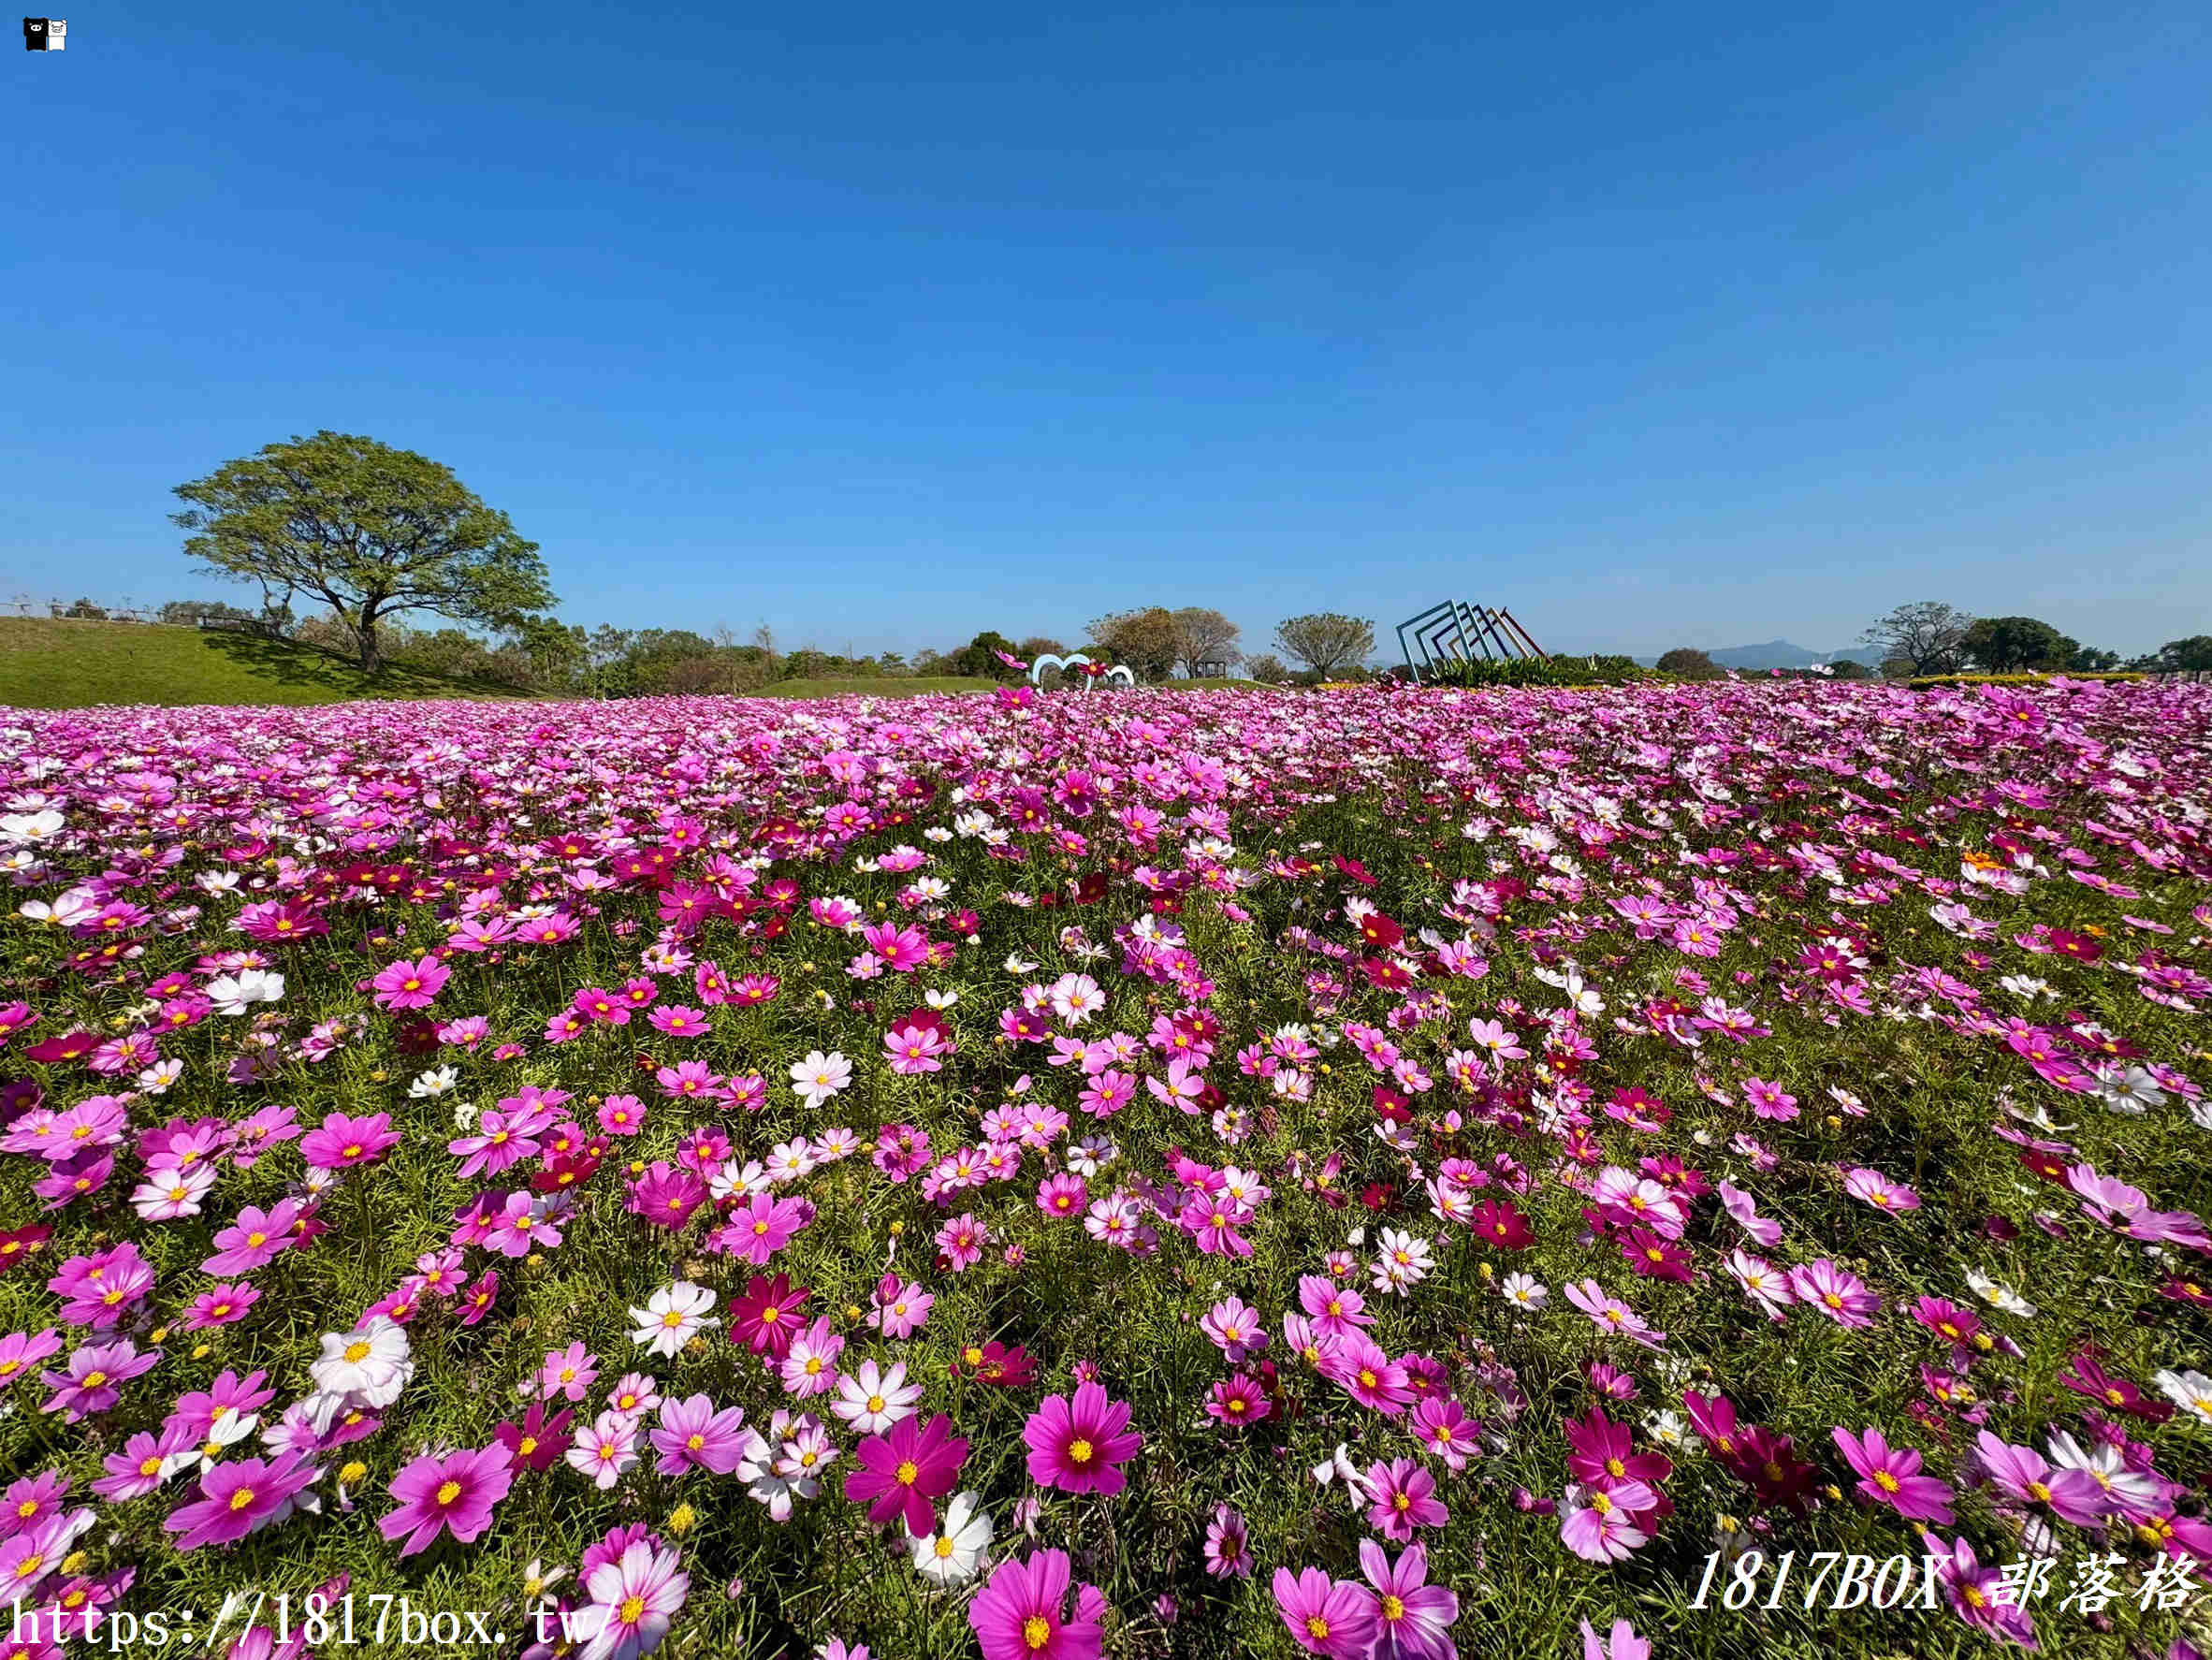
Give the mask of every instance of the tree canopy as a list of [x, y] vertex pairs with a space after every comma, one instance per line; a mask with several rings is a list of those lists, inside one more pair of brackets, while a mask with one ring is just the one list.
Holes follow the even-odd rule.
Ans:
[[1965, 660], [1964, 635], [1974, 619], [1970, 614], [1941, 601], [1925, 601], [1901, 604], [1865, 630], [1860, 640], [1879, 648], [1885, 671], [1916, 675], [1952, 673], [1962, 667]]
[[1242, 630], [1218, 610], [1205, 607], [1186, 607], [1172, 612], [1180, 641], [1178, 660], [1186, 677], [1198, 677], [1201, 665], [1218, 664], [1225, 667], [1240, 660], [1243, 654], [1237, 646]]
[[444, 465], [365, 437], [322, 430], [226, 463], [207, 477], [175, 487], [175, 494], [194, 505], [172, 517], [188, 534], [183, 549], [213, 575], [257, 583], [272, 604], [302, 592], [323, 601], [350, 627], [365, 673], [380, 667], [379, 620], [414, 609], [502, 630], [517, 630], [526, 617], [556, 604], [537, 545], [518, 535], [505, 513], [488, 507]]
[[1658, 658], [1655, 667], [1661, 672], [1692, 681], [1712, 680], [1722, 677], [1724, 672], [1704, 650], [1691, 648], [1676, 648]]
[[1111, 614], [1091, 622], [1088, 628], [1089, 639], [1115, 661], [1129, 667], [1141, 681], [1157, 682], [1169, 678], [1184, 651], [1184, 635], [1173, 613], [1158, 605]]
[[1980, 618], [1966, 628], [1958, 643], [1976, 666], [1996, 673], [2068, 668], [2081, 648], [2078, 642], [2060, 633], [2055, 626], [2030, 617]]
[[1345, 666], [1362, 663], [1375, 648], [1374, 622], [1333, 613], [1307, 614], [1286, 619], [1278, 625], [1274, 643], [1277, 649], [1303, 663], [1324, 679]]

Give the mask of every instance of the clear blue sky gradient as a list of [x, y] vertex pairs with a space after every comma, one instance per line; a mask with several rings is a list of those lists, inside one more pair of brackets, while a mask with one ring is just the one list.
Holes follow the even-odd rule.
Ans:
[[1554, 648], [1649, 650], [1772, 639], [1836, 649], [1890, 604], [1923, 597], [2045, 617], [2088, 642], [2131, 651], [2212, 627], [2212, 7], [2178, 4], [1508, 7], [1467, 4], [737, 7], [66, 4], [67, 51], [7, 54], [1, 235], [15, 317], [0, 346], [11, 440], [0, 447], [0, 597], [233, 595], [181, 558], [168, 488], [270, 441], [328, 426], [443, 459], [543, 546], [569, 620], [755, 627], [835, 650], [953, 645], [981, 626], [1073, 636], [1100, 611], [1142, 603], [1217, 604], [1259, 646], [1282, 615], [1339, 608], [1389, 623], [1444, 595], [1505, 602]]

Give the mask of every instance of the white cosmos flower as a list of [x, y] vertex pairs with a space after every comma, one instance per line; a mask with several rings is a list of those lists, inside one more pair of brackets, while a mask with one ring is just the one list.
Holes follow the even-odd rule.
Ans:
[[150, 1172], [131, 1195], [131, 1202], [142, 1220], [166, 1221], [200, 1215], [202, 1200], [213, 1185], [218, 1172], [212, 1162], [204, 1162], [188, 1171], [172, 1167]]
[[1977, 1269], [1968, 1271], [1966, 1277], [1970, 1287], [1977, 1296], [1998, 1309], [2025, 1318], [2033, 1318], [2038, 1312], [2037, 1307], [2010, 1288], [1999, 1283]]
[[645, 1308], [632, 1307], [628, 1311], [635, 1328], [632, 1332], [633, 1340], [658, 1356], [672, 1357], [694, 1335], [721, 1322], [707, 1313], [716, 1301], [716, 1291], [685, 1281], [654, 1291]]
[[326, 1333], [321, 1339], [322, 1354], [309, 1368], [319, 1391], [329, 1393], [355, 1393], [365, 1405], [378, 1409], [395, 1401], [414, 1374], [415, 1365], [406, 1331], [380, 1313], [350, 1333]]
[[1332, 1455], [1311, 1468], [1311, 1474], [1317, 1484], [1325, 1488], [1333, 1481], [1341, 1481], [1351, 1493], [1360, 1498], [1369, 1496], [1364, 1478], [1350, 1459], [1346, 1446], [1340, 1442]]
[[277, 1003], [284, 994], [285, 983], [283, 974], [265, 969], [249, 968], [233, 975], [219, 976], [208, 983], [205, 990], [217, 1012], [234, 1016], [244, 1015], [255, 1003]]
[[1540, 1309], [1548, 1299], [1548, 1288], [1530, 1274], [1523, 1273], [1513, 1273], [1506, 1275], [1501, 1286], [1501, 1292], [1507, 1301], [1521, 1308], [1532, 1311]]
[[47, 808], [34, 812], [0, 815], [0, 837], [9, 845], [34, 844], [49, 839], [61, 832], [65, 824], [64, 815], [56, 809]]
[[851, 1084], [851, 1063], [838, 1052], [823, 1053], [816, 1049], [788, 1070], [794, 1091], [809, 1108], [818, 1109]]
[[994, 1525], [975, 1492], [961, 1492], [951, 1500], [941, 1531], [911, 1541], [913, 1565], [925, 1578], [940, 1587], [953, 1587], [974, 1577], [994, 1536]]
[[431, 1099], [444, 1094], [457, 1087], [458, 1080], [457, 1069], [449, 1064], [419, 1073], [410, 1084], [408, 1094], [411, 1099]]
[[164, 1094], [181, 1076], [183, 1070], [183, 1061], [172, 1058], [160, 1061], [139, 1072], [136, 1080], [138, 1088], [144, 1093], [156, 1096]]
[[895, 1361], [886, 1371], [872, 1358], [862, 1361], [856, 1372], [840, 1375], [837, 1384], [838, 1399], [830, 1405], [831, 1412], [860, 1434], [880, 1434], [911, 1415], [924, 1391], [920, 1386], [908, 1384], [905, 1361]]
[[2201, 1424], [2212, 1424], [2212, 1378], [2192, 1369], [2180, 1372], [2162, 1370], [2155, 1375], [2155, 1381], [2163, 1392], [2187, 1415], [2192, 1417]]

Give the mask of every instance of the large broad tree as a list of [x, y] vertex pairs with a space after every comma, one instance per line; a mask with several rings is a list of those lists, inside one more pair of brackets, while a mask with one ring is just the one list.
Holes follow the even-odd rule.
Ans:
[[1180, 636], [1179, 661], [1186, 677], [1197, 678], [1201, 665], [1217, 664], [1227, 668], [1243, 656], [1238, 647], [1241, 629], [1218, 610], [1202, 607], [1185, 607], [1171, 613]]
[[1090, 641], [1099, 652], [1129, 668], [1143, 682], [1158, 682], [1168, 679], [1181, 656], [1184, 638], [1171, 611], [1155, 605], [1112, 614], [1090, 622], [1087, 632]]
[[1286, 619], [1277, 626], [1275, 648], [1306, 665], [1324, 679], [1345, 666], [1361, 663], [1374, 651], [1374, 622], [1333, 613], [1311, 614]]
[[1885, 670], [1895, 670], [1913, 675], [1950, 673], [1961, 667], [1965, 659], [1964, 635], [1975, 619], [1966, 612], [1943, 602], [1926, 601], [1902, 604], [1869, 627], [1860, 637], [1863, 642], [1877, 647]]
[[2055, 626], [2031, 617], [1982, 618], [1970, 624], [1960, 638], [1961, 648], [1978, 667], [1994, 673], [2066, 668], [2080, 647], [2078, 642], [2061, 633]]
[[1704, 650], [1688, 648], [1676, 648], [1658, 657], [1655, 666], [1660, 673], [1674, 676], [1684, 680], [1706, 681], [1723, 678], [1724, 672]]
[[192, 507], [172, 517], [189, 533], [184, 548], [213, 575], [257, 583], [271, 602], [302, 593], [320, 599], [349, 624], [364, 672], [380, 667], [378, 623], [398, 613], [417, 609], [501, 630], [517, 630], [526, 617], [556, 604], [537, 546], [517, 534], [505, 513], [488, 507], [444, 465], [364, 437], [324, 431], [275, 444], [174, 489]]

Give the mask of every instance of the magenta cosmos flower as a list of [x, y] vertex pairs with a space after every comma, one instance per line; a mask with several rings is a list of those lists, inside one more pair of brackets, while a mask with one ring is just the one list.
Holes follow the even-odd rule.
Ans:
[[253, 1458], [218, 1463], [208, 1468], [200, 1480], [200, 1499], [181, 1505], [164, 1522], [165, 1530], [181, 1535], [175, 1545], [182, 1552], [211, 1543], [231, 1543], [289, 1516], [298, 1494], [314, 1482], [321, 1471], [301, 1453], [285, 1453], [272, 1461]]
[[411, 1010], [428, 1007], [449, 979], [449, 971], [434, 955], [427, 954], [417, 961], [398, 960], [386, 967], [371, 982], [377, 1006], [388, 1010]]
[[1948, 1525], [1953, 1520], [1951, 1487], [1941, 1479], [1921, 1475], [1922, 1454], [1910, 1448], [1890, 1448], [1878, 1429], [1869, 1428], [1855, 1436], [1840, 1426], [1832, 1430], [1832, 1439], [1859, 1478], [1856, 1491], [1869, 1501], [1888, 1506], [1904, 1518]]
[[1449, 1589], [1426, 1583], [1426, 1551], [1419, 1544], [1406, 1548], [1393, 1565], [1383, 1548], [1372, 1540], [1362, 1540], [1359, 1548], [1362, 1571], [1375, 1592], [1375, 1634], [1370, 1660], [1451, 1660], [1457, 1652], [1448, 1629], [1459, 1615], [1458, 1598]]
[[389, 1114], [379, 1113], [358, 1118], [334, 1112], [325, 1117], [320, 1128], [306, 1134], [300, 1141], [301, 1156], [310, 1167], [334, 1171], [372, 1163], [403, 1138], [390, 1128]]
[[917, 1415], [901, 1420], [884, 1434], [868, 1437], [858, 1445], [854, 1455], [861, 1467], [846, 1477], [845, 1494], [850, 1501], [867, 1504], [869, 1522], [879, 1525], [903, 1515], [909, 1532], [920, 1539], [934, 1532], [933, 1498], [952, 1492], [970, 1443], [950, 1434], [950, 1419], [939, 1413], [924, 1424]]
[[1102, 1651], [1102, 1622], [1107, 1606], [1103, 1594], [1093, 1584], [1076, 1585], [1072, 1614], [1066, 1611], [1072, 1569], [1066, 1552], [1048, 1549], [1037, 1552], [1026, 1562], [1011, 1559], [1001, 1563], [968, 1610], [985, 1660], [1099, 1660]]
[[427, 1456], [413, 1461], [395, 1477], [389, 1489], [398, 1506], [377, 1522], [380, 1531], [388, 1541], [405, 1537], [400, 1555], [415, 1554], [433, 1542], [441, 1531], [448, 1531], [462, 1544], [473, 1542], [489, 1525], [494, 1507], [508, 1492], [513, 1480], [511, 1449], [498, 1440], [480, 1449], [456, 1452], [442, 1458]]
[[1023, 1437], [1028, 1449], [1027, 1466], [1031, 1478], [1041, 1485], [1078, 1494], [1094, 1492], [1108, 1495], [1122, 1492], [1128, 1480], [1118, 1466], [1135, 1454], [1143, 1442], [1141, 1434], [1126, 1429], [1131, 1412], [1128, 1404], [1111, 1401], [1100, 1385], [1086, 1382], [1078, 1387], [1072, 1399], [1058, 1395], [1047, 1397], [1024, 1426]]
[[1332, 1660], [1360, 1660], [1368, 1653], [1377, 1633], [1375, 1597], [1356, 1582], [1336, 1581], [1319, 1568], [1306, 1568], [1294, 1576], [1288, 1568], [1276, 1568], [1271, 1586], [1285, 1625], [1302, 1648]]

